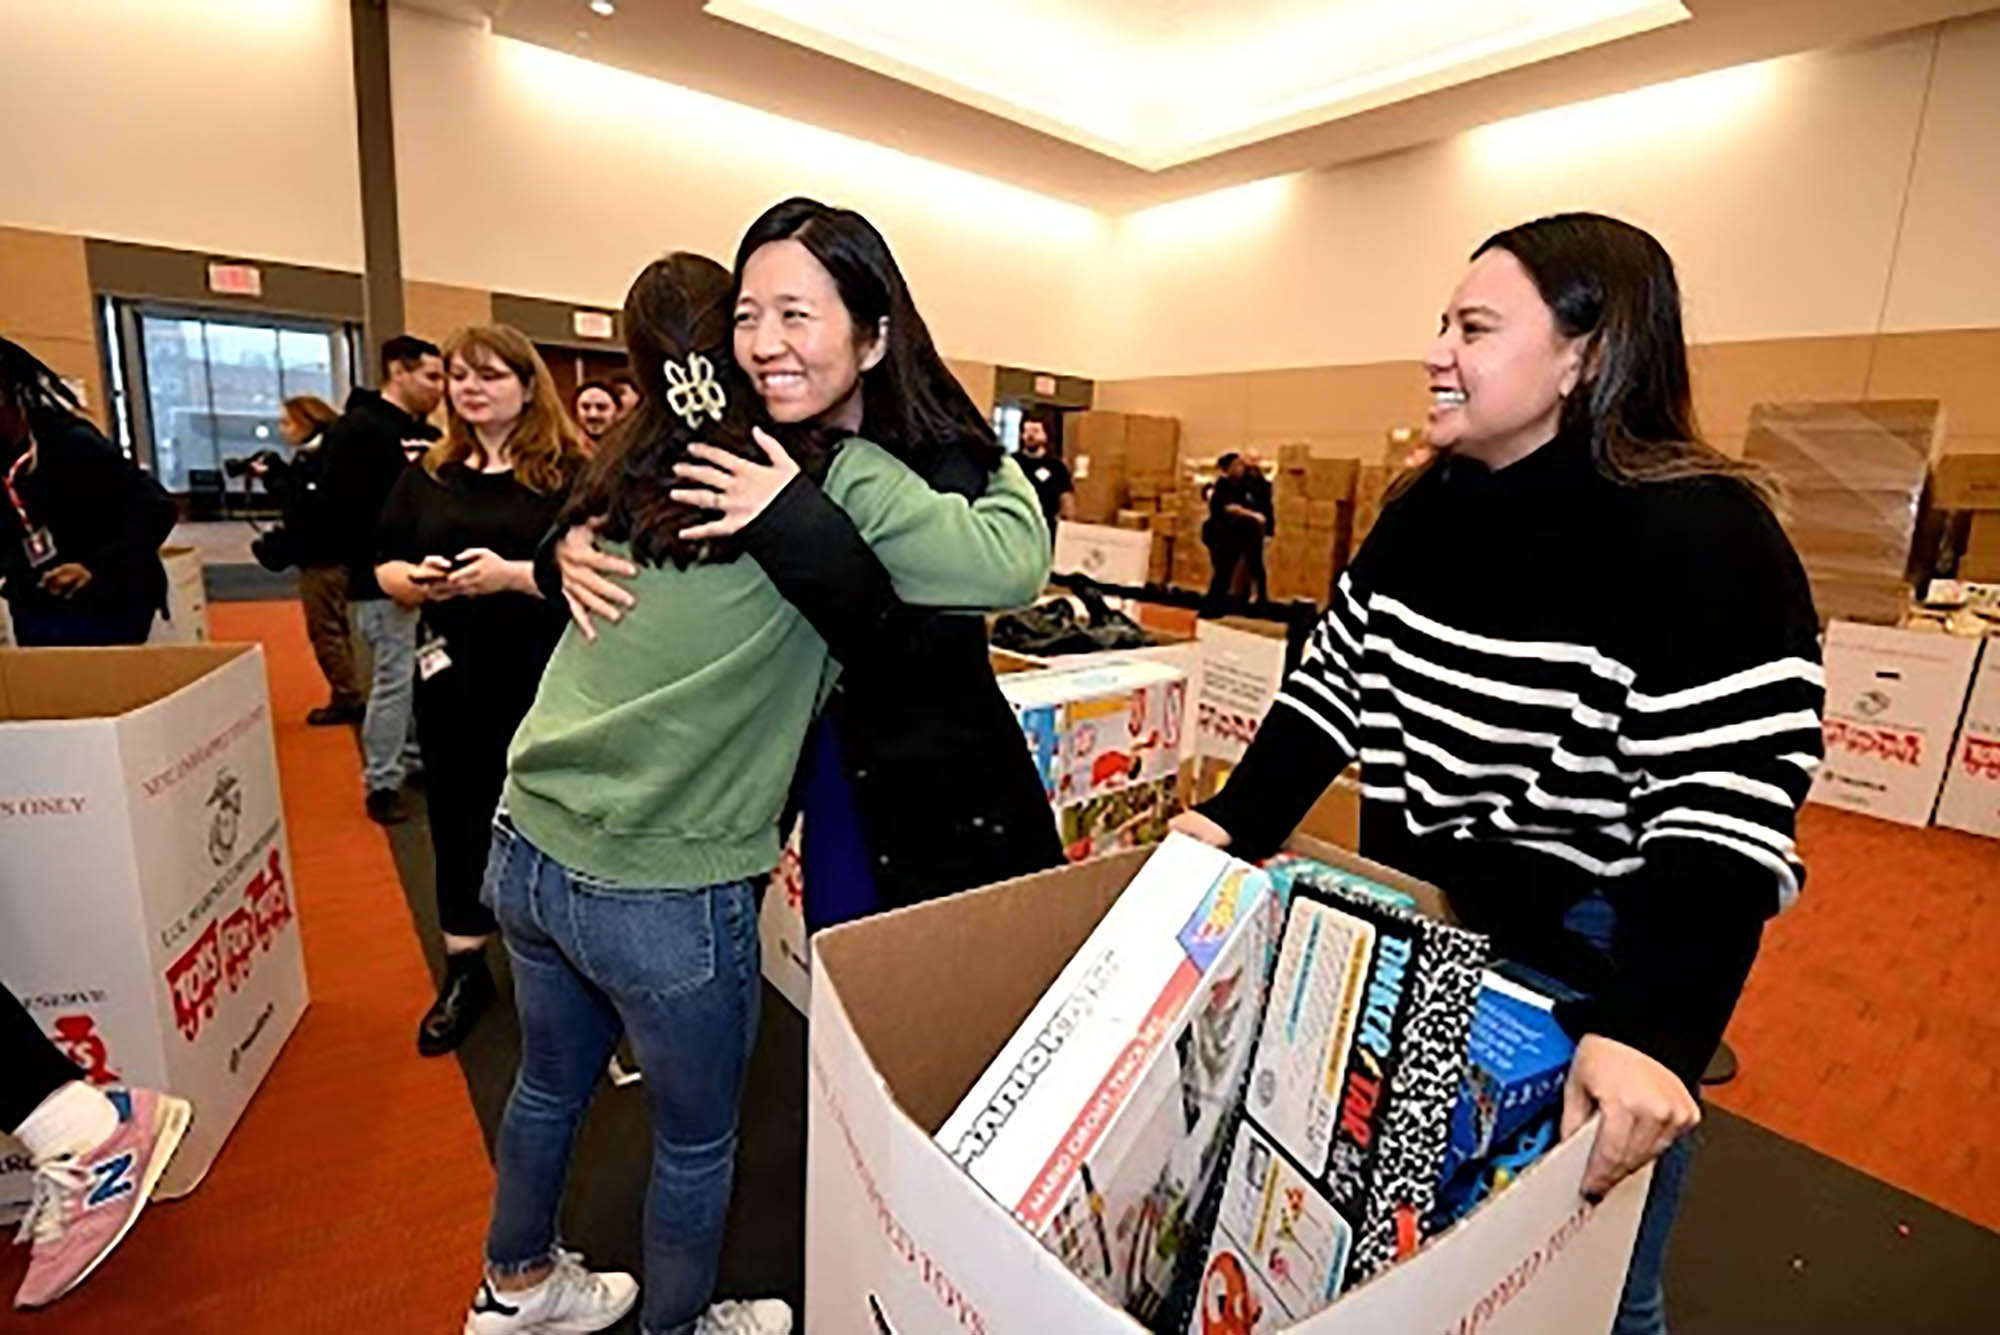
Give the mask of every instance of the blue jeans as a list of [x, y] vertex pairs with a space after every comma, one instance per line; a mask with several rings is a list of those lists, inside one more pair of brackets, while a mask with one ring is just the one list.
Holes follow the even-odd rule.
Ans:
[[368, 646], [371, 659], [371, 681], [361, 733], [366, 791], [394, 790], [420, 766], [414, 727], [413, 699], [418, 612], [384, 597], [350, 602], [355, 631]]
[[[1656, 1161], [1611, 1335], [1667, 1335], [1663, 1282], [1667, 1245], [1680, 1202], [1696, 1139], [1693, 1132], [1683, 1135]], [[1601, 895], [1593, 895], [1572, 906], [1565, 918], [1565, 927], [1608, 955], [1611, 950], [1616, 921], [1615, 908]]]
[[761, 990], [756, 885], [740, 881], [693, 890], [612, 888], [564, 868], [532, 845], [503, 814], [498, 818], [482, 896], [496, 916], [510, 957], [522, 1035], [522, 1058], [495, 1145], [497, 1183], [486, 1264], [495, 1275], [522, 1274], [549, 1262], [559, 1244], [559, 1216], [576, 1135], [621, 1031], [630, 1036], [652, 1112], [652, 1168], [645, 1210], [642, 1329], [648, 1335], [686, 1335], [711, 1301], [731, 1190], [740, 1096], [757, 1025]]

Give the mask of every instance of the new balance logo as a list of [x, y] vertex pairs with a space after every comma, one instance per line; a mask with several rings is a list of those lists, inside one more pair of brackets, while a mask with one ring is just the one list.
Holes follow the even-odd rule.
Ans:
[[92, 1165], [90, 1170], [94, 1184], [86, 1197], [85, 1209], [94, 1209], [133, 1191], [136, 1185], [132, 1173], [137, 1157], [130, 1150]]

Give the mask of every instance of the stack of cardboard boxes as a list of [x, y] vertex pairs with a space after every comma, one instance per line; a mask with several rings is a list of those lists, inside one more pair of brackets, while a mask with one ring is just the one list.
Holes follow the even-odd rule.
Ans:
[[1301, 597], [1323, 604], [1329, 597], [1335, 574], [1346, 562], [1352, 537], [1355, 491], [1359, 466], [1356, 460], [1314, 457], [1306, 444], [1291, 444], [1280, 447], [1274, 496], [1277, 514], [1276, 535], [1266, 555], [1271, 597], [1278, 602]]
[[1786, 504], [1785, 526], [1807, 572], [1821, 618], [1890, 625], [1900, 624], [1910, 603], [1912, 582], [1927, 577], [1927, 555], [1935, 548], [1935, 525], [1924, 503], [1931, 465], [1940, 452], [1944, 427], [1941, 405], [1933, 400], [1759, 404], [1753, 408], [1744, 456], [1767, 467], [1781, 483]]
[[1075, 519], [1087, 523], [1106, 524], [1155, 534], [1149, 573], [1150, 582], [1166, 583], [1172, 571], [1173, 551], [1183, 529], [1176, 497], [1180, 423], [1174, 418], [1090, 410], [1070, 415], [1065, 424], [1065, 450], [1075, 485]]
[[1215, 459], [1183, 459], [1180, 464], [1174, 508], [1178, 516], [1177, 538], [1171, 554], [1170, 583], [1178, 587], [1205, 590], [1212, 579], [1211, 557], [1201, 537], [1209, 506], [1207, 492], [1219, 476]]
[[2000, 582], [2000, 455], [1955, 455], [1938, 460], [1933, 482], [1933, 501], [1938, 510], [1950, 513], [1951, 541], [1958, 554], [1957, 578], [1963, 581]]

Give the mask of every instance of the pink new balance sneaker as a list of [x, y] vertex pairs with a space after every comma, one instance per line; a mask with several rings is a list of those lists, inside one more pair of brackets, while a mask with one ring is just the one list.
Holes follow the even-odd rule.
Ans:
[[87, 1154], [58, 1156], [36, 1166], [32, 1202], [16, 1239], [32, 1244], [30, 1266], [14, 1302], [23, 1309], [49, 1304], [79, 1285], [125, 1237], [152, 1196], [163, 1171], [186, 1133], [193, 1111], [187, 1101], [150, 1090], [115, 1088], [104, 1091], [120, 1117], [117, 1128], [106, 1142]]

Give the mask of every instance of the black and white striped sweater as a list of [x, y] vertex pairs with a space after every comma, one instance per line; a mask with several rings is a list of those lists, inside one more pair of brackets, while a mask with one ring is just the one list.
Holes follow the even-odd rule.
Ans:
[[[1597, 1032], [1645, 1050], [1693, 1082], [1720, 1038], [1757, 948], [1763, 921], [1798, 895], [1805, 874], [1794, 849], [1794, 821], [1822, 752], [1818, 626], [1803, 570], [1770, 510], [1740, 482], [1712, 477], [1622, 487], [1595, 471], [1584, 442], [1562, 437], [1501, 471], [1448, 458], [1384, 511], [1244, 760], [1222, 793], [1203, 807], [1250, 857], [1274, 850], [1339, 771], [1358, 755], [1364, 788], [1363, 853], [1442, 886], [1467, 924], [1493, 934], [1500, 953], [1547, 970], [1592, 995], [1561, 1012], [1573, 1033]], [[1619, 910], [1613, 965], [1561, 927], [1566, 909], [1597, 889]]]

